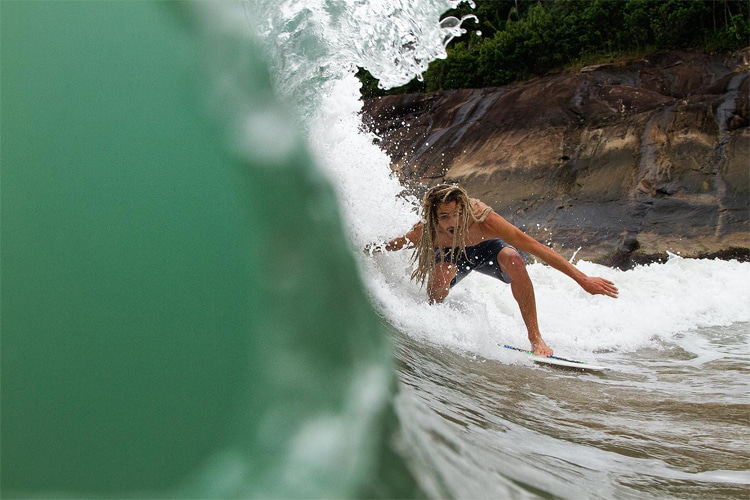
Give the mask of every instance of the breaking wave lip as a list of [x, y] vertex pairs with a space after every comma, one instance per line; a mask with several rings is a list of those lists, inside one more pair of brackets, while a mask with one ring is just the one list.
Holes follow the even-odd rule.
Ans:
[[298, 1], [244, 0], [243, 6], [247, 22], [268, 57], [277, 90], [285, 99], [292, 99], [306, 117], [312, 116], [319, 105], [320, 97], [328, 94], [332, 85], [363, 67], [378, 79], [382, 88], [397, 87], [422, 76], [432, 60], [447, 57], [446, 46], [453, 39], [466, 33], [461, 23], [478, 19], [471, 14], [459, 19], [450, 16], [440, 21], [440, 16], [446, 11], [466, 2], [474, 9], [473, 2], [465, 0], [380, 0], [376, 2], [365, 2], [353, 0], [314, 0]]
[[[354, 0], [242, 0], [240, 18], [267, 58], [277, 98], [289, 106], [306, 132], [308, 143], [322, 172], [327, 175], [336, 190], [353, 248], [357, 251], [368, 242], [386, 240], [416, 222], [418, 201], [406, 192], [390, 170], [390, 160], [375, 144], [377, 135], [362, 130], [360, 83], [354, 75], [359, 66], [368, 69], [384, 88], [398, 86], [420, 77], [433, 59], [448, 57], [445, 46], [456, 37], [466, 33], [464, 22], [476, 21], [476, 16], [469, 14], [460, 19], [453, 17], [440, 18], [443, 13], [464, 3], [474, 7], [473, 2], [465, 0], [379, 0], [373, 3]], [[222, 16], [231, 19], [224, 24], [233, 29], [239, 13], [226, 11]]]

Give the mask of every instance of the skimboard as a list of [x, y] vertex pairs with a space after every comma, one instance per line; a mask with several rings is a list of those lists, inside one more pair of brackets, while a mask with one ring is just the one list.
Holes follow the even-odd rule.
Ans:
[[602, 366], [590, 364], [585, 362], [568, 359], [555, 356], [545, 357], [534, 355], [532, 351], [527, 350], [508, 345], [503, 345], [503, 347], [525, 353], [530, 356], [528, 357], [536, 363], [549, 365], [564, 368], [575, 369], [583, 371], [601, 372], [610, 370], [610, 368]]

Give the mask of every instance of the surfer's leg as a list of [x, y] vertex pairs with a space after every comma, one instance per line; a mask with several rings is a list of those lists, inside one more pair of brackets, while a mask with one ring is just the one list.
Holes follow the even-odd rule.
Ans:
[[523, 321], [527, 328], [528, 336], [535, 354], [546, 356], [552, 355], [552, 351], [546, 344], [542, 338], [538, 323], [534, 289], [523, 260], [519, 253], [513, 248], [505, 247], [498, 253], [497, 258], [502, 270], [510, 276], [512, 293], [519, 306]]
[[448, 262], [438, 262], [436, 265], [432, 278], [428, 284], [428, 296], [431, 304], [436, 302], [440, 303], [446, 298], [449, 292], [452, 280], [456, 277], [457, 272], [457, 268], [455, 264]]

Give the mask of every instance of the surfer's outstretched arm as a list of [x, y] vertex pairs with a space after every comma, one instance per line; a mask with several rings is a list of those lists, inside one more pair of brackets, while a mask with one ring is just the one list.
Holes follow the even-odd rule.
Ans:
[[617, 298], [619, 292], [617, 288], [611, 281], [597, 277], [589, 277], [574, 266], [561, 255], [551, 248], [539, 242], [511, 224], [495, 212], [492, 212], [485, 223], [491, 232], [518, 249], [530, 253], [543, 261], [547, 264], [575, 280], [584, 290], [593, 295], [602, 294], [610, 297]]
[[409, 249], [415, 247], [421, 236], [422, 232], [422, 224], [419, 223], [403, 236], [401, 236], [384, 243], [373, 243], [366, 245], [364, 251], [369, 254], [376, 253], [384, 250], [387, 251], [396, 251], [405, 248]]

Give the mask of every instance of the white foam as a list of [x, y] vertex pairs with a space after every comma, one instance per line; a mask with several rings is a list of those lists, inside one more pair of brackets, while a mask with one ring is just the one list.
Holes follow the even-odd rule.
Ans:
[[401, 197], [403, 188], [392, 173], [388, 156], [374, 145], [375, 135], [361, 130], [361, 119], [359, 113], [362, 106], [359, 96], [360, 83], [352, 74], [334, 85], [331, 95], [326, 96], [310, 131], [310, 144], [320, 164], [336, 188], [343, 214], [346, 219], [353, 245], [358, 249], [370, 242], [396, 237], [417, 222], [417, 201], [412, 197]]

